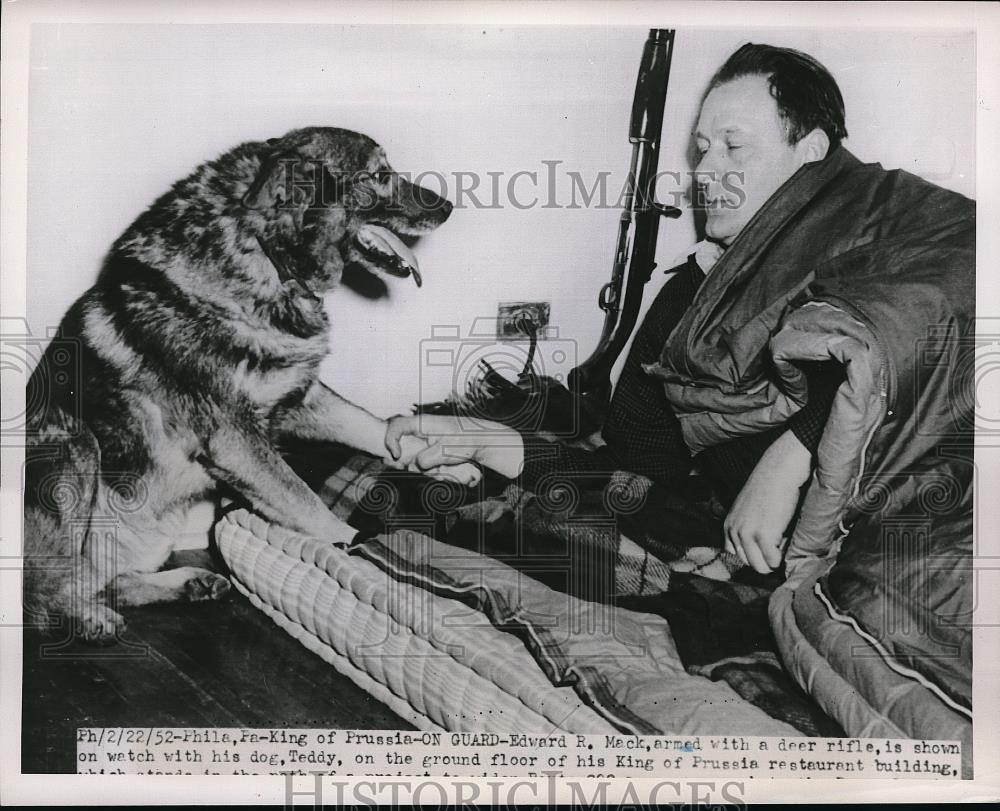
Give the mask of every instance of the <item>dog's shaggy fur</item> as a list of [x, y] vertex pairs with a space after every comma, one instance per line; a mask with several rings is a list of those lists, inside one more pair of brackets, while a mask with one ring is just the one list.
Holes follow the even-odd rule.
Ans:
[[[271, 520], [333, 542], [349, 542], [355, 531], [335, 518], [280, 457], [275, 444], [281, 437], [344, 441], [374, 452], [378, 438], [355, 423], [376, 420], [317, 381], [318, 367], [328, 351], [328, 321], [321, 296], [339, 281], [345, 266], [358, 266], [374, 274], [410, 275], [406, 246], [392, 234], [420, 235], [442, 224], [452, 210], [449, 202], [394, 175], [381, 148], [364, 135], [332, 128], [307, 128], [264, 142], [245, 143], [196, 169], [144, 212], [113, 245], [96, 285], [73, 305], [29, 383], [29, 436], [25, 488], [25, 603], [28, 620], [50, 627], [60, 615], [71, 619], [76, 634], [97, 641], [113, 640], [125, 623], [115, 608], [174, 599], [214, 599], [229, 590], [225, 577], [192, 567], [161, 572], [191, 503], [218, 485], [231, 489]], [[382, 250], [373, 250], [371, 233], [382, 234]]]

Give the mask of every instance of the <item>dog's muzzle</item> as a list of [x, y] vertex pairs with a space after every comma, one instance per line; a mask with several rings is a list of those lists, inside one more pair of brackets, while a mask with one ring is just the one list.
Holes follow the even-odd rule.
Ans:
[[422, 286], [422, 279], [416, 255], [396, 234], [387, 228], [369, 223], [360, 227], [355, 235], [355, 240], [367, 257], [377, 264], [379, 268], [392, 275], [404, 278], [412, 276], [417, 286]]

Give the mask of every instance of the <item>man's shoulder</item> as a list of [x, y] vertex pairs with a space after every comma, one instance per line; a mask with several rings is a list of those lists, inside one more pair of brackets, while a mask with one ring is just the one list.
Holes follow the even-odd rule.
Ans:
[[880, 162], [864, 163], [849, 153], [845, 153], [851, 160], [845, 164], [846, 171], [841, 175], [840, 184], [849, 191], [853, 189], [858, 195], [871, 194], [872, 208], [868, 211], [875, 215], [890, 216], [897, 213], [932, 209], [939, 214], [949, 209], [957, 214], [975, 213], [975, 201], [957, 191], [947, 188], [921, 175], [900, 167], [886, 169]]

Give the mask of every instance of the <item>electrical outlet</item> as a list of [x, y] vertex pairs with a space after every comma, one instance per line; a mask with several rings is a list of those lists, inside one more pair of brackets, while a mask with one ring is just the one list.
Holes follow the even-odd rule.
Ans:
[[497, 327], [497, 340], [517, 340], [531, 337], [527, 325], [532, 324], [538, 339], [546, 339], [550, 313], [550, 302], [500, 302], [498, 306]]

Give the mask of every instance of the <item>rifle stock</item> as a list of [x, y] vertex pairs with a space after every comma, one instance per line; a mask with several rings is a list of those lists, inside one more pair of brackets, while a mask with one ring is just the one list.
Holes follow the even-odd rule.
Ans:
[[669, 29], [651, 29], [644, 47], [637, 80], [629, 131], [632, 153], [611, 278], [601, 289], [598, 300], [599, 307], [605, 312], [605, 319], [598, 345], [592, 354], [569, 374], [569, 387], [574, 393], [606, 403], [610, 395], [610, 372], [634, 329], [641, 305], [643, 289], [654, 271], [659, 217], [680, 217], [680, 209], [655, 204], [655, 186], [664, 111], [674, 40], [674, 31]]

